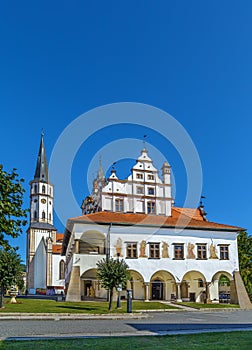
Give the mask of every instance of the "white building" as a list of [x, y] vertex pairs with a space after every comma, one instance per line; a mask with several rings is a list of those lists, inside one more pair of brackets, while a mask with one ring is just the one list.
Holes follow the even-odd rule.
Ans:
[[113, 169], [111, 175], [106, 181], [101, 165], [94, 183], [94, 187], [91, 195], [85, 198], [82, 205], [83, 215], [72, 219], [68, 220], [64, 238], [62, 254], [66, 256], [66, 263], [65, 280], [67, 292], [67, 300], [74, 301], [83, 300], [87, 298], [106, 298], [106, 293], [96, 275], [96, 265], [99, 260], [106, 257], [122, 258], [126, 260], [131, 273], [131, 279], [126, 287], [132, 289], [134, 299], [145, 300], [173, 300], [219, 302], [224, 300], [238, 303], [240, 290], [244, 289], [239, 273], [237, 242], [237, 235], [242, 228], [207, 221], [203, 205], [196, 209], [174, 207], [171, 192], [170, 165], [165, 161], [162, 168], [162, 178], [160, 178], [158, 172], [148, 154], [147, 150], [143, 149], [140, 156], [131, 170], [131, 175], [125, 180], [118, 179]]
[[30, 225], [27, 231], [27, 290], [31, 293], [60, 293], [64, 291], [64, 280], [65, 258], [61, 256], [62, 243], [64, 235], [57, 232], [53, 222], [54, 189], [49, 180], [48, 168], [44, 143], [44, 138], [42, 133], [40, 146], [34, 178], [30, 183]]

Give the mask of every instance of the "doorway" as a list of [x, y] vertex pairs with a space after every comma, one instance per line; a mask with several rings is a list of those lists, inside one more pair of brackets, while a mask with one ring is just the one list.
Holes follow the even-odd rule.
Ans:
[[159, 280], [154, 280], [152, 283], [152, 299], [155, 300], [163, 300], [163, 283]]

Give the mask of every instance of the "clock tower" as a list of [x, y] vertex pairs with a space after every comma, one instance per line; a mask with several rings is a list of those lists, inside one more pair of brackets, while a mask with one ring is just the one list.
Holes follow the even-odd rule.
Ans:
[[50, 182], [44, 142], [44, 134], [42, 133], [34, 178], [30, 183], [30, 225], [27, 231], [27, 290], [30, 292], [36, 292], [37, 289], [45, 289], [52, 285], [52, 247], [55, 242], [56, 244], [56, 229], [53, 224], [53, 186]]

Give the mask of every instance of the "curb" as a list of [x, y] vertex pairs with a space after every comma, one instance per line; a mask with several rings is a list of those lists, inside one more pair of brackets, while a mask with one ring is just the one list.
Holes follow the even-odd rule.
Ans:
[[127, 314], [54, 314], [46, 313], [48, 314], [18, 313], [4, 313], [0, 314], [0, 320], [89, 320], [93, 319], [98, 320], [107, 320], [114, 319], [112, 320], [131, 319], [145, 319], [151, 317], [147, 314], [143, 315], [142, 313], [136, 314], [137, 313]]

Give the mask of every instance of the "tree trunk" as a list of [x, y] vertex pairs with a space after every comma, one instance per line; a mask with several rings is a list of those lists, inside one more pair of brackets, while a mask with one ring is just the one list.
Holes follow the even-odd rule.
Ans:
[[4, 287], [5, 286], [1, 285], [0, 290], [0, 296], [1, 308], [2, 308], [6, 307], [4, 305]]
[[109, 305], [109, 311], [113, 310], [112, 309], [113, 294], [113, 288], [110, 289]]

